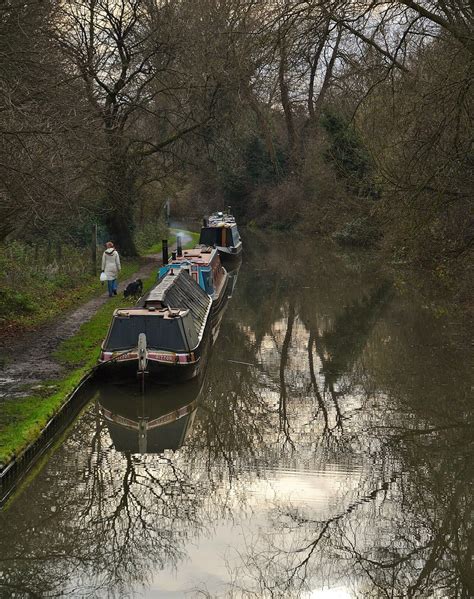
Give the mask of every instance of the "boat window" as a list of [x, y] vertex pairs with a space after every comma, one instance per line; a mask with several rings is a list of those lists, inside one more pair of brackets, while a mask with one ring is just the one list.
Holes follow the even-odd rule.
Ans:
[[205, 291], [209, 294], [207, 295], [212, 295], [214, 292], [214, 290], [212, 278], [212, 274], [210, 270], [204, 271], [206, 270], [202, 270], [202, 279]]
[[232, 230], [232, 245], [236, 247], [240, 240], [240, 236], [237, 227], [232, 227], [231, 232]]
[[220, 238], [220, 233], [221, 229], [214, 227], [207, 227], [201, 229], [200, 238], [199, 243], [205, 245], [209, 246], [213, 246], [219, 244]]
[[104, 349], [108, 351], [124, 350], [137, 347], [139, 333], [145, 333], [147, 338], [147, 347], [172, 351], [188, 351], [182, 332], [179, 318], [169, 320], [158, 316], [141, 316], [119, 317], [114, 318], [106, 341]]

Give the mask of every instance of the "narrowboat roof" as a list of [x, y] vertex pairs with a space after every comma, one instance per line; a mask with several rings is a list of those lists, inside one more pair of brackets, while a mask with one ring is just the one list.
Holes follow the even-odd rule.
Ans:
[[[209, 296], [189, 275], [185, 270], [181, 270], [176, 274], [170, 271], [161, 278], [157, 284], [142, 299], [138, 308], [133, 310], [140, 310], [145, 314], [150, 314], [150, 308], [161, 308], [155, 313], [162, 314], [167, 318], [171, 318], [184, 315], [187, 311], [191, 312], [197, 333], [201, 330], [206, 321], [212, 300]], [[166, 312], [169, 316], [165, 316]]]
[[208, 221], [208, 226], [213, 227], [229, 227], [236, 226], [236, 221], [234, 216], [229, 214], [221, 213], [214, 213], [209, 216]]
[[[196, 339], [200, 338], [204, 330], [211, 307], [212, 300], [184, 270], [176, 274], [168, 273], [160, 279], [153, 289], [142, 298], [139, 305], [131, 308], [119, 308], [114, 311], [113, 319], [103, 347], [107, 348], [110, 344], [115, 320], [120, 319], [142, 319], [143, 323], [159, 318], [159, 322], [180, 319], [191, 313], [193, 325], [197, 335]], [[181, 337], [181, 329], [169, 329], [168, 335]], [[161, 334], [161, 324], [159, 329], [154, 326], [151, 330], [157, 335], [165, 334], [165, 328]], [[132, 331], [137, 332], [131, 322]]]
[[218, 253], [216, 249], [209, 246], [201, 245], [203, 246], [198, 246], [193, 249], [184, 250], [182, 256], [178, 256], [175, 260], [170, 261], [170, 264], [176, 263], [180, 263], [189, 261], [200, 266], [205, 266], [209, 265]]
[[177, 317], [181, 317], [187, 314], [188, 310], [164, 308], [158, 310], [151, 307], [133, 307], [129, 308], [119, 308], [114, 311], [114, 315], [119, 316], [125, 317], [136, 316], [149, 316], [151, 315], [168, 319], [173, 319]]

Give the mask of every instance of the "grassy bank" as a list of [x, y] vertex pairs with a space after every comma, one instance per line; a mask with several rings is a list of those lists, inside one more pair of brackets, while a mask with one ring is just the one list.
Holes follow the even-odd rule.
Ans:
[[[0, 464], [4, 464], [36, 438], [49, 419], [58, 410], [86, 373], [95, 366], [100, 345], [105, 335], [114, 310], [119, 307], [129, 305], [130, 301], [118, 296], [109, 300], [94, 314], [90, 320], [82, 325], [77, 334], [62, 343], [55, 352], [56, 359], [65, 366], [66, 374], [60, 379], [45, 381], [40, 385], [32, 387], [28, 396], [5, 401], [0, 407]], [[145, 290], [149, 289], [157, 279], [155, 271], [144, 283]], [[191, 239], [187, 245], [192, 247], [196, 242], [197, 234], [187, 232]], [[150, 253], [158, 253], [161, 249], [160, 244], [152, 247]]]
[[[14, 257], [3, 258], [1, 266], [2, 280], [0, 291], [0, 336], [10, 336], [19, 332], [36, 328], [66, 310], [104, 292], [104, 285], [99, 282], [99, 269], [96, 275], [90, 273], [90, 267], [76, 249], [68, 258], [75, 264], [68, 274], [66, 265], [59, 267], [56, 263], [36, 265], [34, 262], [27, 267], [20, 262], [16, 263]], [[139, 258], [122, 259], [121, 280], [126, 279], [133, 275], [143, 263], [143, 259]]]

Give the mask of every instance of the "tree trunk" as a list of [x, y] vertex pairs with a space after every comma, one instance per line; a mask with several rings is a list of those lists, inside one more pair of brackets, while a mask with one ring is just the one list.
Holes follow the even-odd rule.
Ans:
[[133, 237], [135, 193], [135, 176], [131, 167], [120, 137], [110, 133], [109, 139], [110, 155], [110, 162], [108, 173], [106, 191], [106, 225], [111, 237], [111, 241], [117, 246], [122, 254], [126, 256], [134, 256], [138, 254]]
[[284, 113], [288, 140], [290, 160], [290, 164], [294, 165], [297, 162], [296, 157], [296, 135], [293, 114], [288, 86], [286, 79], [287, 64], [286, 45], [284, 37], [281, 37], [279, 44], [280, 52], [279, 69], [278, 74], [281, 102]]
[[136, 256], [137, 252], [130, 227], [132, 215], [130, 210], [127, 215], [127, 213], [123, 211], [112, 211], [105, 217], [106, 225], [111, 237], [111, 239], [120, 251], [121, 254], [125, 256]]

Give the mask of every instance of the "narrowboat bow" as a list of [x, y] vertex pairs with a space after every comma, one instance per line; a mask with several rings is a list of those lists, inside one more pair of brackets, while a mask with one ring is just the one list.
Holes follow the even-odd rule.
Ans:
[[170, 271], [163, 276], [152, 290], [134, 307], [115, 310], [107, 336], [102, 345], [99, 361], [99, 374], [134, 376], [146, 373], [161, 382], [171, 382], [177, 380], [188, 380], [196, 376], [202, 367], [203, 355], [210, 326], [209, 316], [212, 308], [212, 299], [189, 275], [185, 269], [179, 272]]

